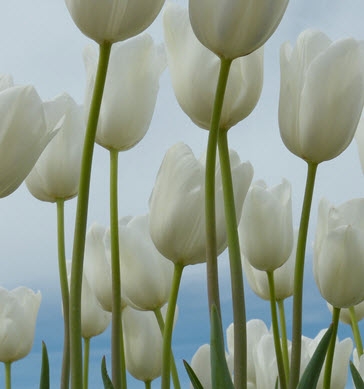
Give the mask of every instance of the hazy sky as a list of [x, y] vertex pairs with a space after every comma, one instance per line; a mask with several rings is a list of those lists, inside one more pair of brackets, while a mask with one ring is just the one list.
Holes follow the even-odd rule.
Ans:
[[[255, 170], [254, 180], [263, 179], [270, 185], [276, 185], [284, 177], [291, 181], [293, 193], [294, 223], [298, 226], [306, 169], [305, 163], [286, 150], [280, 138], [277, 120], [277, 113], [279, 89], [279, 49], [282, 42], [289, 41], [294, 44], [299, 33], [309, 27], [320, 29], [333, 39], [352, 36], [360, 40], [364, 39], [362, 19], [364, 12], [364, 3], [360, 0], [295, 0], [290, 3], [281, 24], [265, 47], [265, 79], [261, 98], [255, 110], [250, 117], [230, 130], [230, 146], [239, 152], [241, 160], [250, 160]], [[44, 100], [50, 99], [63, 92], [67, 92], [79, 103], [83, 102], [85, 75], [82, 58], [83, 48], [91, 42], [74, 26], [63, 0], [14, 0], [10, 2], [0, 1], [0, 72], [13, 74], [15, 84], [33, 84]], [[58, 284], [56, 238], [56, 208], [54, 204], [42, 203], [31, 196], [23, 184], [15, 193], [0, 201], [0, 285], [10, 288], [25, 285], [42, 291], [44, 305], [58, 304]], [[176, 142], [182, 141], [190, 145], [198, 157], [204, 151], [207, 141], [207, 132], [197, 128], [181, 110], [175, 100], [167, 69], [163, 75], [154, 118], [149, 131], [143, 140], [133, 149], [120, 155], [119, 162], [120, 216], [141, 214], [148, 212], [148, 201], [159, 166], [166, 150]], [[340, 157], [319, 167], [313, 205], [313, 215], [310, 231], [309, 246], [312, 241], [315, 225], [317, 201], [325, 195], [334, 205], [361, 195], [364, 191], [364, 182], [355, 142]], [[96, 146], [90, 201], [89, 224], [95, 221], [108, 225], [108, 152]], [[206, 307], [203, 266], [196, 266], [187, 270], [182, 285], [185, 306], [180, 308], [181, 323], [186, 323], [201, 309]], [[75, 199], [66, 203], [66, 222], [67, 256], [71, 255]], [[148, 31], [158, 43], [163, 41], [160, 16]], [[314, 309], [306, 314], [306, 322], [319, 320], [316, 314], [322, 308]], [[183, 325], [176, 341], [190, 343], [195, 347], [197, 340], [182, 340]], [[259, 316], [260, 311], [252, 306], [248, 310], [250, 317]], [[229, 295], [225, 280], [222, 298], [228, 302]], [[222, 277], [226, 279], [227, 266], [222, 260]], [[198, 301], [189, 307], [186, 300], [192, 296]], [[178, 0], [179, 4], [187, 6], [187, 0]], [[39, 315], [47, 316], [44, 308]], [[227, 313], [226, 324], [232, 318]], [[192, 354], [184, 357], [190, 360]]]

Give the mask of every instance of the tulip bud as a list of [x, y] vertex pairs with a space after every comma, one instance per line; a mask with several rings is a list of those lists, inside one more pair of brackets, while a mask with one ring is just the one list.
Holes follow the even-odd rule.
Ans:
[[154, 21], [166, 0], [151, 0], [147, 2], [143, 0], [110, 0], [103, 2], [84, 0], [65, 0], [68, 9], [76, 25], [84, 34], [98, 43], [122, 41], [137, 35], [143, 31]]
[[314, 260], [313, 265], [315, 280], [320, 291], [325, 300], [335, 307], [340, 308], [346, 308], [357, 304], [364, 300], [364, 288], [361, 275], [364, 270], [364, 199], [353, 199], [335, 208], [329, 204], [327, 200], [322, 199], [319, 206], [317, 228], [314, 249]]
[[[107, 149], [122, 151], [132, 148], [143, 138], [149, 127], [153, 115], [159, 88], [159, 78], [166, 65], [165, 53], [160, 46], [156, 46], [149, 35], [144, 34], [124, 43], [115, 45], [111, 53], [100, 112], [96, 137], [96, 142]], [[85, 106], [89, 109], [94, 87], [98, 55], [93, 46], [87, 46], [84, 53], [84, 60], [87, 73], [87, 85]]]
[[288, 259], [292, 251], [293, 243], [292, 209], [291, 198], [291, 186], [287, 180], [283, 180], [281, 184], [271, 188], [267, 188], [264, 182], [255, 183], [248, 192], [243, 208], [241, 220], [239, 227], [240, 240], [242, 244], [242, 251], [252, 266], [259, 270], [268, 271], [272, 271], [283, 265]]
[[[179, 105], [195, 124], [204, 129], [210, 128], [212, 114], [220, 65], [219, 59], [199, 42], [193, 32], [186, 10], [173, 3], [168, 3], [165, 10], [163, 19], [168, 65], [171, 76], [173, 88]], [[261, 93], [263, 82], [263, 48], [248, 56], [234, 61], [230, 70], [220, 122], [220, 128], [227, 130], [248, 116], [256, 105]]]
[[[150, 200], [150, 234], [155, 245], [162, 255], [175, 263], [190, 265], [206, 261], [205, 217], [205, 156], [197, 161], [190, 148], [184, 144], [178, 143], [168, 150], [161, 165]], [[231, 150], [230, 155], [234, 185], [236, 212], [238, 220], [241, 213], [242, 205], [253, 175], [253, 170], [250, 163], [241, 163], [237, 154]], [[216, 166], [216, 215], [217, 237], [217, 249], [220, 254], [227, 246], [221, 177], [219, 165]]]
[[[58, 131], [58, 128], [50, 130], [47, 126], [43, 103], [35, 90], [32, 86], [16, 86], [6, 88], [0, 92], [0, 115], [2, 122], [0, 129], [0, 198], [7, 196], [17, 189], [29, 173], [46, 146]], [[4, 81], [5, 84], [9, 85], [10, 81]]]
[[279, 110], [279, 122], [281, 137], [286, 147], [294, 154], [307, 161], [318, 163], [334, 158], [344, 151], [350, 143], [355, 133], [364, 103], [364, 71], [363, 50], [360, 43], [350, 38], [332, 42], [327, 36], [320, 32], [311, 30], [306, 30], [299, 36], [296, 47], [292, 49], [288, 42], [281, 46], [281, 80]]
[[5, 289], [0, 287], [0, 361], [6, 363], [16, 361], [28, 355], [31, 350], [33, 344], [36, 321], [41, 300], [41, 295], [39, 291], [36, 293], [29, 289], [24, 287], [19, 287], [11, 291]]
[[136, 309], [153, 311], [165, 305], [168, 301], [173, 275], [173, 267], [172, 263], [162, 256], [155, 247], [149, 233], [149, 219], [148, 215], [144, 215], [132, 219], [124, 218], [119, 221], [119, 237], [120, 259], [121, 287], [121, 292], [126, 303]]
[[[362, 301], [362, 302], [352, 307], [355, 313], [355, 317], [357, 322], [361, 321], [364, 317], [364, 301]], [[340, 318], [339, 316], [340, 321], [341, 321], [346, 324], [351, 325], [352, 322], [350, 313], [349, 308], [341, 308], [340, 311]], [[333, 312], [333, 308], [331, 304], [327, 303], [327, 305], [331, 313]]]
[[[59, 131], [46, 148], [40, 157], [25, 181], [30, 192], [37, 198], [42, 201], [55, 202], [60, 199], [66, 200], [72, 198], [77, 195], [78, 191], [82, 152], [85, 130], [85, 126], [83, 118], [83, 112], [81, 106], [77, 105], [69, 95], [63, 94], [44, 104], [47, 122], [49, 129], [58, 127]], [[59, 122], [62, 117], [61, 125]]]
[[288, 4], [288, 0], [276, 0], [272, 1], [260, 0], [245, 0], [241, 1], [231, 0], [227, 0], [223, 2], [219, 0], [189, 0], [189, 14], [193, 30], [200, 42], [219, 57], [233, 59], [247, 55], [256, 50], [264, 44], [275, 31], [281, 20]]

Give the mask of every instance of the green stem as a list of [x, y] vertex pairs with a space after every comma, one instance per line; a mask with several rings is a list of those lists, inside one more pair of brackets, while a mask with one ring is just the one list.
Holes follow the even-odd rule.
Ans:
[[286, 379], [288, 382], [289, 374], [289, 362], [288, 343], [287, 339], [286, 320], [285, 315], [284, 300], [279, 300], [277, 301], [279, 313], [279, 318], [281, 334], [282, 352], [283, 356], [283, 360], [285, 371]]
[[233, 184], [230, 161], [227, 132], [220, 129], [218, 140], [220, 162], [224, 200], [224, 204], [226, 224], [227, 239], [229, 251], [230, 270], [232, 294], [233, 315], [234, 329], [234, 384], [236, 388], [247, 388], [247, 347], [246, 318], [245, 301], [243, 279], [241, 256], [238, 232], [238, 225], [236, 215]]
[[83, 389], [88, 389], [89, 366], [90, 348], [90, 338], [83, 338], [84, 340], [84, 351], [83, 370]]
[[145, 383], [145, 389], [151, 389], [151, 382], [153, 381], [147, 381], [143, 382]]
[[221, 58], [219, 75], [216, 92], [209, 134], [206, 158], [205, 187], [205, 207], [206, 229], [206, 257], [207, 283], [209, 306], [210, 312], [212, 306], [215, 305], [219, 315], [221, 317], [218, 276], [216, 236], [215, 194], [215, 177], [216, 155], [220, 120], [225, 92], [229, 73], [232, 60], [229, 60]]
[[329, 346], [327, 351], [325, 369], [324, 374], [323, 385], [323, 389], [330, 389], [331, 381], [332, 368], [335, 348], [336, 342], [337, 333], [339, 321], [340, 312], [340, 308], [337, 308], [333, 307], [332, 322], [333, 320], [333, 331], [331, 337]]
[[112, 288], [112, 341], [111, 345], [112, 361], [112, 381], [115, 389], [127, 388], [125, 363], [122, 363], [124, 359], [122, 356], [123, 352], [123, 338], [121, 330], [121, 291], [119, 245], [118, 214], [118, 159], [119, 151], [111, 149], [110, 151], [110, 234], [111, 256]]
[[304, 266], [307, 236], [314, 186], [317, 168], [318, 164], [310, 162], [308, 162], [308, 167], [305, 192], [301, 215], [297, 246], [294, 280], [293, 305], [292, 339], [291, 362], [289, 388], [291, 389], [295, 389], [297, 386], [300, 374], [301, 350], [302, 322], [302, 311], [303, 289]]
[[351, 327], [356, 346], [356, 347], [359, 359], [362, 354], [363, 356], [363, 346], [360, 331], [358, 325], [357, 317], [356, 316], [355, 308], [354, 306], [349, 308], [350, 317], [351, 321]]
[[272, 323], [273, 336], [274, 340], [275, 350], [279, 376], [280, 386], [281, 389], [286, 389], [287, 387], [286, 377], [283, 359], [282, 353], [280, 336], [279, 331], [277, 309], [276, 305], [275, 290], [274, 279], [274, 275], [273, 271], [267, 271], [268, 282], [269, 286], [271, 311]]
[[11, 389], [11, 362], [6, 362], [4, 363], [5, 371], [5, 389]]
[[61, 375], [60, 384], [61, 389], [69, 389], [70, 365], [70, 356], [69, 323], [69, 291], [67, 271], [65, 249], [64, 217], [64, 200], [60, 198], [57, 202], [57, 225], [58, 247], [58, 262], [60, 285], [62, 300], [64, 327], [63, 354]]
[[106, 42], [100, 45], [100, 52], [98, 66], [87, 126], [86, 131], [82, 156], [80, 180], [75, 225], [73, 250], [72, 259], [72, 264], [70, 294], [70, 347], [71, 353], [70, 357], [71, 369], [71, 389], [82, 389], [82, 358], [81, 313], [81, 297], [82, 285], [83, 263], [87, 223], [87, 218], [92, 161], [96, 132], [100, 109], [105, 82], [112, 43]]
[[[176, 366], [175, 359], [173, 353], [173, 349], [171, 352], [171, 372], [174, 389], [181, 389], [180, 383], [179, 380], [178, 371]], [[158, 309], [154, 310], [154, 313], [158, 323], [162, 335], [163, 337], [164, 327], [164, 320], [159, 307]]]
[[162, 362], [161, 385], [161, 389], [170, 389], [171, 359], [172, 351], [171, 353], [172, 336], [175, 312], [179, 288], [184, 266], [184, 265], [175, 262], [174, 267], [174, 271], [171, 290], [169, 298], [163, 334], [163, 349]]

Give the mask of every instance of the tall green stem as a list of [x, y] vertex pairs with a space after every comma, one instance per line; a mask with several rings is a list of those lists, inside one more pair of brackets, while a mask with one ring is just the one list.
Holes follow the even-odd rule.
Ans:
[[273, 271], [267, 271], [268, 282], [269, 286], [271, 311], [272, 323], [273, 336], [274, 340], [275, 350], [279, 376], [280, 386], [281, 389], [286, 389], [287, 387], [286, 377], [281, 346], [280, 336], [279, 331], [277, 310], [276, 303], [275, 293], [274, 276]]
[[279, 313], [279, 318], [281, 334], [282, 352], [285, 371], [287, 381], [288, 381], [289, 375], [289, 362], [288, 343], [287, 339], [286, 320], [285, 315], [284, 300], [279, 300], [277, 301]]
[[112, 282], [112, 342], [111, 346], [112, 360], [112, 380], [115, 389], [127, 388], [126, 371], [124, 353], [123, 338], [121, 328], [121, 292], [119, 246], [118, 213], [118, 158], [119, 152], [116, 150], [110, 150], [110, 228], [111, 260]]
[[88, 389], [89, 366], [90, 346], [90, 338], [84, 338], [84, 348], [83, 375], [83, 389]]
[[333, 307], [332, 321], [333, 323], [333, 331], [331, 337], [330, 343], [327, 351], [325, 368], [324, 375], [323, 385], [323, 389], [330, 389], [331, 381], [332, 368], [335, 348], [336, 342], [337, 333], [339, 321], [340, 312], [340, 308], [337, 308]]
[[234, 333], [234, 384], [236, 388], [247, 388], [247, 348], [246, 317], [245, 302], [242, 267], [238, 230], [238, 225], [236, 215], [234, 194], [227, 135], [227, 131], [219, 130], [218, 142], [224, 201], [227, 237], [229, 253], [233, 311]]
[[64, 218], [64, 200], [60, 198], [57, 202], [57, 225], [58, 247], [58, 262], [60, 285], [62, 300], [64, 328], [63, 351], [62, 368], [61, 372], [60, 387], [62, 389], [69, 389], [70, 363], [70, 351], [69, 328], [69, 288], [68, 283], [66, 262], [65, 247]]
[[151, 389], [151, 381], [145, 381], [145, 389]]
[[350, 317], [351, 321], [351, 326], [354, 339], [358, 355], [359, 359], [362, 354], [363, 356], [363, 346], [360, 331], [358, 325], [358, 321], [356, 315], [355, 308], [354, 306], [349, 308]]
[[[174, 389], [181, 389], [180, 383], [179, 380], [178, 371], [176, 366], [175, 359], [173, 353], [173, 349], [171, 352], [171, 372]], [[160, 329], [162, 335], [163, 337], [164, 329], [164, 320], [160, 310], [159, 308], [155, 310], [154, 309], [154, 313]]]
[[5, 371], [5, 389], [11, 389], [11, 362], [6, 362], [4, 363]]
[[162, 362], [161, 385], [161, 389], [170, 389], [171, 360], [172, 353], [171, 349], [174, 318], [176, 306], [180, 283], [184, 267], [185, 266], [181, 264], [177, 263], [174, 266], [174, 271], [170, 295], [167, 310], [164, 329], [163, 334], [163, 349]]
[[291, 362], [289, 388], [294, 389], [297, 387], [300, 373], [301, 351], [302, 321], [303, 280], [304, 274], [304, 268], [306, 245], [311, 206], [317, 168], [318, 164], [310, 162], [308, 162], [308, 167], [305, 192], [301, 215], [297, 246], [294, 280], [293, 307], [292, 340]]
[[82, 157], [79, 189], [75, 224], [71, 279], [70, 294], [70, 347], [71, 353], [70, 357], [71, 369], [71, 389], [82, 389], [82, 350], [81, 327], [81, 298], [83, 266], [87, 220], [91, 171], [95, 137], [107, 71], [111, 48], [112, 43], [106, 42], [100, 45], [100, 50], [99, 59], [93, 94], [86, 131]]
[[206, 229], [206, 251], [207, 283], [209, 306], [210, 310], [213, 305], [216, 306], [218, 313], [221, 319], [219, 291], [217, 258], [216, 235], [215, 195], [215, 178], [216, 156], [220, 119], [223, 105], [224, 97], [230, 68], [232, 61], [225, 59], [221, 59], [219, 75], [214, 104], [208, 140], [206, 159], [205, 186], [205, 207]]

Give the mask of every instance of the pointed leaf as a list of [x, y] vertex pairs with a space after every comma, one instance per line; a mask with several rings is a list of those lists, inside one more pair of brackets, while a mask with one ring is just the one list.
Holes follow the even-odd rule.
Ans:
[[106, 365], [106, 361], [105, 356], [103, 356], [101, 366], [101, 370], [102, 378], [104, 386], [104, 389], [114, 389], [114, 387], [110, 378], [107, 371]]
[[42, 362], [40, 378], [40, 382], [39, 389], [49, 389], [50, 387], [49, 365], [49, 362], [47, 349], [46, 345], [44, 341], [42, 341]]
[[354, 384], [356, 389], [364, 389], [364, 382], [360, 374], [355, 366], [351, 360], [350, 363], [350, 369]]
[[197, 376], [190, 365], [189, 365], [187, 361], [183, 360], [184, 365], [194, 389], [204, 389], [202, 385]]
[[234, 389], [229, 370], [226, 361], [224, 344], [221, 321], [216, 307], [215, 305], [212, 305], [211, 310], [211, 354], [211, 363], [212, 385], [212, 389]]
[[311, 389], [316, 387], [320, 374], [326, 355], [333, 331], [333, 326], [331, 325], [322, 338], [317, 347], [313, 355], [302, 376], [297, 389]]

